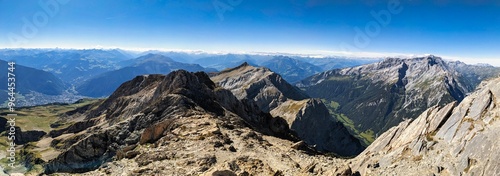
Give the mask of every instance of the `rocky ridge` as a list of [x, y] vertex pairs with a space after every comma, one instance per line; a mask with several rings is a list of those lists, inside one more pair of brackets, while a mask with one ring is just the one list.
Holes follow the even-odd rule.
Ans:
[[[183, 131], [182, 125], [190, 125], [186, 122], [204, 119], [209, 122], [206, 126], [211, 126], [206, 135], [206, 130], [198, 129], [196, 135], [200, 138], [224, 138], [220, 132], [220, 128], [234, 129], [247, 128], [251, 131], [292, 140], [296, 139], [289, 130], [285, 120], [274, 117], [257, 109], [254, 105], [242, 103], [228, 91], [220, 88], [213, 83], [204, 72], [191, 73], [183, 70], [173, 72], [166, 76], [160, 75], [151, 75], [139, 76], [123, 84], [105, 101], [93, 110], [83, 114], [78, 114], [72, 119], [80, 119], [68, 127], [55, 131], [51, 131], [49, 135], [53, 138], [50, 145], [61, 153], [45, 165], [45, 173], [64, 172], [86, 172], [100, 167], [107, 162], [125, 157], [132, 158], [141, 154], [148, 155], [151, 153], [141, 153], [141, 148], [148, 144], [159, 145], [166, 145], [171, 142], [172, 134], [178, 140], [186, 140], [174, 130]], [[181, 151], [187, 148], [176, 148]], [[166, 151], [169, 147], [161, 149]], [[230, 143], [227, 139], [225, 143]]]

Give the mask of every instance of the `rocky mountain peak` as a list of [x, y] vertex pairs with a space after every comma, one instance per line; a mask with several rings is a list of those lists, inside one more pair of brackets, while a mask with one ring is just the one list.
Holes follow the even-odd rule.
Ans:
[[247, 62], [242, 63], [240, 66], [237, 67], [242, 67], [249, 66], [251, 65]]
[[127, 82], [126, 82], [116, 89], [116, 91], [108, 98], [110, 99], [114, 99], [118, 97], [126, 96], [134, 94], [138, 92], [146, 87], [158, 82], [162, 80], [165, 76], [157, 74], [153, 74], [151, 75], [144, 75], [138, 76], [131, 80]]
[[375, 81], [381, 81], [389, 84], [392, 83], [397, 82], [398, 79], [402, 79], [401, 76], [406, 77], [421, 77], [421, 75], [450, 74], [446, 63], [440, 57], [436, 57], [431, 55], [431, 56], [411, 58], [406, 59], [398, 58], [388, 58], [378, 63], [371, 64], [340, 70], [340, 73], [345, 74], [368, 76]]
[[[142, 75], [124, 83], [97, 109], [91, 112], [90, 118], [98, 116], [104, 113], [110, 118], [126, 115], [130, 115], [139, 112], [141, 107], [143, 108], [151, 106], [151, 101], [163, 98], [171, 94], [181, 95], [194, 100], [198, 100], [198, 103], [202, 106], [209, 106], [214, 104], [213, 100], [215, 96], [212, 91], [215, 87], [215, 85], [204, 72], [193, 73], [183, 70], [178, 70], [166, 75]], [[220, 112], [220, 107], [213, 106], [210, 110]], [[117, 101], [122, 102], [116, 106]]]
[[346, 115], [354, 124], [355, 131], [363, 131], [374, 132], [375, 136], [400, 123], [404, 118], [413, 117], [421, 113], [428, 108], [437, 105], [443, 105], [455, 101], [461, 101], [470, 90], [466, 81], [460, 78], [459, 74], [443, 60], [439, 57], [431, 56], [420, 57], [403, 59], [404, 58], [388, 58], [380, 62], [356, 67], [329, 71], [316, 75], [305, 80], [296, 85], [303, 87], [308, 94], [315, 98], [322, 98], [339, 104], [338, 108], [330, 110]]
[[287, 82], [279, 75], [264, 67], [255, 67], [247, 64], [243, 64], [237, 67], [223, 71], [212, 76], [211, 79], [222, 87], [229, 90], [239, 99], [248, 99], [254, 101], [264, 112], [268, 112], [273, 108], [279, 105], [280, 102], [283, 102], [287, 99], [302, 100], [308, 98], [308, 96], [297, 88]]
[[[304, 87], [313, 86], [333, 77], [342, 76], [349, 76], [354, 78], [357, 80], [367, 80], [375, 84], [394, 85], [402, 89], [410, 91], [414, 90], [425, 91], [436, 88], [443, 89], [453, 89], [454, 94], [453, 96], [460, 101], [465, 93], [466, 92], [471, 91], [466, 88], [465, 83], [460, 82], [458, 77], [454, 70], [449, 68], [448, 64], [439, 57], [431, 55], [430, 56], [411, 58], [407, 59], [395, 58], [387, 58], [380, 62], [356, 67], [330, 71], [319, 74], [303, 81], [297, 85]], [[435, 100], [430, 101], [435, 103]]]
[[427, 56], [427, 60], [429, 65], [432, 66], [438, 64], [438, 63], [443, 65], [444, 63], [444, 62], [440, 57], [436, 57], [433, 55], [429, 55], [431, 56]]
[[159, 94], [183, 93], [181, 90], [183, 89], [191, 91], [213, 90], [216, 86], [210, 79], [207, 74], [203, 72], [199, 72], [193, 73], [183, 70], [178, 70], [170, 73], [162, 80], [162, 84], [160, 84], [156, 91], [157, 94]]
[[436, 66], [446, 70], [448, 69], [448, 66], [446, 62], [440, 57], [432, 55], [427, 55], [429, 56], [420, 57], [409, 59], [410, 61], [415, 60], [414, 62], [420, 62], [423, 64], [427, 64], [427, 66], [431, 67]]
[[404, 61], [404, 59], [398, 58], [394, 58], [388, 57], [390, 58], [387, 58], [376, 64], [378, 69], [382, 69], [390, 67], [395, 67], [393, 66], [401, 65]]
[[247, 62], [243, 62], [243, 63], [233, 68], [228, 68], [214, 75], [221, 75], [219, 74], [229, 73], [242, 72], [252, 70], [262, 70], [264, 72], [270, 72], [272, 71], [267, 68], [263, 67], [259, 67], [253, 66]]

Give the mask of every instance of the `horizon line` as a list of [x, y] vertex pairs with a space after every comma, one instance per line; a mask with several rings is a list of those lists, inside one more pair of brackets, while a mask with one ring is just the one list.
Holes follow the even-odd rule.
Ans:
[[348, 59], [369, 60], [376, 60], [388, 58], [409, 58], [424, 57], [432, 55], [450, 61], [458, 61], [473, 65], [484, 64], [488, 64], [496, 67], [500, 67], [500, 58], [467, 58], [455, 56], [451, 56], [436, 54], [417, 54], [401, 53], [379, 52], [354, 52], [344, 51], [322, 50], [300, 51], [296, 52], [278, 51], [210, 51], [198, 49], [179, 49], [157, 48], [138, 48], [114, 47], [107, 47], [98, 46], [94, 47], [19, 47], [16, 48], [12, 47], [8, 47], [0, 48], [0, 50], [19, 50], [24, 49], [28, 50], [30, 49], [37, 50], [35, 49], [44, 50], [121, 50], [138, 54], [146, 52], [175, 52], [193, 54], [201, 54], [224, 55], [230, 54], [278, 56], [279, 55], [300, 57], [317, 58], [319, 59], [324, 58], [344, 57]]

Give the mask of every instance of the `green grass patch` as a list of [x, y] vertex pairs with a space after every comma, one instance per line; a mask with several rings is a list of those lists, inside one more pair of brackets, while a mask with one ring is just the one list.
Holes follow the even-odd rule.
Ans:
[[[56, 122], [60, 122], [62, 117], [64, 117], [66, 112], [88, 105], [93, 103], [102, 102], [102, 100], [96, 99], [85, 99], [72, 104], [53, 104], [30, 107], [25, 107], [16, 109], [15, 114], [17, 114], [16, 121], [15, 125], [19, 127], [24, 131], [35, 130], [39, 130], [43, 131], [47, 133], [54, 129], [49, 126]], [[36, 158], [41, 158], [40, 151], [34, 151], [36, 148], [36, 142], [35, 142], [24, 145], [16, 145], [16, 164], [24, 160], [27, 155]], [[6, 152], [10, 142], [4, 132], [0, 136], [0, 149], [2, 152]], [[32, 163], [33, 164], [30, 173], [39, 173], [43, 169], [41, 165], [36, 164]], [[0, 165], [8, 171], [11, 171], [8, 166], [7, 158], [2, 158], [4, 159], [0, 159]], [[2, 108], [4, 109], [0, 109], [0, 116], [7, 119], [6, 114], [13, 114], [8, 109]], [[57, 127], [61, 128], [70, 124], [68, 123], [63, 123], [63, 126]]]
[[375, 140], [375, 136], [374, 131], [370, 129], [366, 131], [362, 132], [359, 131], [357, 127], [360, 127], [360, 124], [356, 125], [353, 121], [344, 114], [338, 112], [340, 105], [338, 102], [328, 100], [324, 99], [321, 99], [326, 106], [329, 111], [330, 115], [343, 124], [351, 133], [353, 135], [361, 141], [364, 146], [368, 146], [370, 144]]
[[348, 127], [353, 128], [354, 128], [354, 122], [345, 115], [343, 114], [335, 114], [336, 118], [340, 121], [348, 126]]
[[367, 130], [361, 133], [360, 134], [361, 137], [366, 140], [366, 142], [371, 144], [375, 139], [375, 134], [373, 130], [369, 129], [370, 130]]
[[327, 99], [321, 99], [324, 104], [326, 105], [330, 112], [331, 114], [332, 112], [333, 111], [337, 111], [340, 105], [338, 102], [326, 100]]
[[[100, 100], [85, 99], [74, 104], [62, 104], [46, 105], [30, 107], [27, 107], [16, 109], [15, 114], [17, 114], [16, 121], [16, 126], [20, 127], [23, 131], [34, 130], [39, 130], [49, 133], [47, 132], [51, 131], [50, 124], [54, 123], [60, 119], [61, 115], [67, 112], [89, 104], [96, 102]], [[6, 114], [12, 113], [7, 109], [0, 109], [0, 116], [6, 118]]]

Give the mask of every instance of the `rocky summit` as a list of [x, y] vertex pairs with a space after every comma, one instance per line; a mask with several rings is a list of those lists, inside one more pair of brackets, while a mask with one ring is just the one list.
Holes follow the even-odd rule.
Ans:
[[[156, 150], [164, 153], [168, 151], [173, 152], [182, 150], [195, 151], [187, 148], [195, 146], [169, 146], [172, 139], [189, 143], [184, 140], [197, 140], [210, 139], [214, 144], [199, 144], [198, 147], [212, 146], [229, 150], [236, 150], [240, 148], [230, 147], [232, 139], [223, 132], [221, 128], [229, 130], [234, 129], [252, 128], [247, 130], [249, 137], [257, 137], [264, 134], [291, 140], [295, 139], [289, 130], [285, 120], [273, 117], [267, 113], [263, 113], [253, 106], [241, 102], [228, 91], [220, 88], [210, 80], [204, 72], [192, 73], [185, 71], [176, 71], [166, 76], [158, 75], [151, 75], [139, 76], [134, 79], [123, 84], [105, 101], [95, 108], [85, 113], [72, 117], [76, 121], [71, 125], [62, 129], [49, 132], [52, 138], [51, 145], [62, 153], [48, 162], [45, 167], [45, 173], [64, 172], [83, 172], [92, 170], [100, 167], [105, 163], [114, 159], [138, 157], [149, 160], [152, 154], [149, 150]], [[190, 129], [193, 134], [184, 134], [186, 129]], [[145, 165], [144, 160], [141, 166]]]
[[354, 156], [361, 152], [364, 148], [357, 138], [353, 137], [344, 126], [330, 115], [326, 106], [320, 100], [310, 98], [303, 92], [294, 86], [283, 80], [281, 76], [264, 67], [254, 67], [245, 63], [235, 68], [226, 70], [212, 76], [211, 79], [222, 87], [230, 90], [239, 99], [246, 102], [253, 102], [259, 106], [263, 111], [270, 112], [273, 116], [283, 118], [287, 121], [289, 128], [297, 134], [297, 136], [307, 144], [319, 151], [326, 152], [330, 152], [342, 156]]
[[211, 79], [222, 87], [232, 92], [237, 98], [242, 100], [245, 99], [255, 102], [258, 107], [263, 111], [268, 112], [280, 105], [282, 103], [289, 99], [294, 100], [302, 100], [308, 98], [308, 95], [301, 91], [296, 87], [290, 84], [279, 75], [264, 67], [254, 67], [245, 62], [240, 66], [211, 75]]
[[297, 86], [302, 87], [310, 96], [323, 99], [336, 106], [328, 108], [334, 112], [342, 115], [344, 123], [351, 125], [351, 130], [364, 133], [371, 132], [374, 138], [390, 128], [397, 125], [405, 119], [416, 117], [430, 107], [437, 105], [442, 106], [455, 101], [461, 101], [467, 94], [475, 89], [477, 85], [482, 80], [498, 75], [498, 68], [488, 68], [489, 72], [480, 75], [478, 70], [480, 66], [465, 66], [459, 63], [447, 63], [440, 58], [432, 55], [430, 56], [407, 59], [393, 58], [388, 58], [380, 62], [351, 68], [339, 69], [321, 73], [301, 81]]

